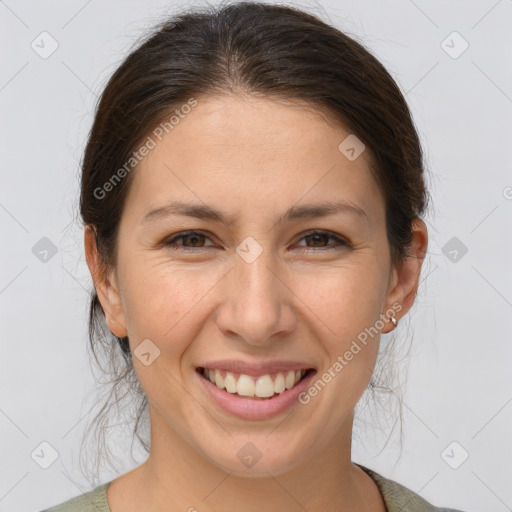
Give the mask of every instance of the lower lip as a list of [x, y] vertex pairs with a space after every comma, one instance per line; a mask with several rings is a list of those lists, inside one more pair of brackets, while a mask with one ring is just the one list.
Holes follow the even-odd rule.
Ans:
[[203, 375], [200, 370], [195, 370], [202, 385], [209, 396], [220, 408], [229, 413], [240, 418], [248, 420], [258, 420], [267, 419], [279, 415], [291, 407], [295, 404], [299, 404], [298, 399], [299, 394], [307, 389], [316, 371], [311, 371], [295, 386], [271, 398], [265, 399], [257, 399], [243, 398], [219, 388]]

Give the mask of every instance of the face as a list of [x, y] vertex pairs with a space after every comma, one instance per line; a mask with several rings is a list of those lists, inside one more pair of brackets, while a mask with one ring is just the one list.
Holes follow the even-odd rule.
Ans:
[[[337, 148], [349, 134], [312, 109], [265, 100], [227, 97], [198, 98], [198, 104], [155, 146], [134, 171], [119, 230], [117, 266], [107, 280], [95, 283], [111, 329], [118, 336], [129, 335], [135, 370], [150, 403], [153, 437], [171, 435], [180, 439], [210, 463], [240, 475], [278, 474], [309, 462], [334, 446], [349, 445], [353, 410], [370, 379], [376, 361], [380, 334], [392, 330], [390, 315], [403, 316], [414, 298], [420, 266], [416, 260], [399, 270], [392, 268], [386, 232], [384, 199], [370, 172], [371, 156], [367, 148], [356, 160], [350, 160]], [[197, 371], [202, 367], [225, 369], [229, 362], [253, 363], [262, 367], [234, 367], [234, 377], [246, 373], [267, 390], [267, 374], [276, 379], [279, 368], [311, 369], [303, 381], [267, 400], [240, 398], [220, 390]], [[174, 201], [202, 207], [203, 216], [189, 216], [167, 206]], [[252, 470], [242, 457], [247, 454], [262, 457]], [[340, 203], [344, 205], [328, 214], [314, 209]], [[94, 269], [91, 245], [87, 263]], [[208, 208], [219, 215], [204, 215]], [[267, 366], [278, 361], [282, 366]]]

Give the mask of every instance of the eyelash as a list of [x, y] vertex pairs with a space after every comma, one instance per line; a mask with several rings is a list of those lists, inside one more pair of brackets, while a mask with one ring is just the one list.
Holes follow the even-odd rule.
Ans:
[[[185, 231], [178, 235], [164, 241], [162, 245], [173, 250], [195, 250], [193, 249], [202, 250], [209, 248], [207, 247], [189, 247], [172, 245], [178, 240], [193, 235], [200, 235], [209, 238], [206, 234], [199, 231]], [[335, 239], [339, 246], [351, 247], [350, 243], [344, 239], [328, 231], [320, 230], [313, 230], [305, 233], [300, 240], [317, 235], [325, 235], [329, 238]], [[340, 247], [305, 247], [298, 249], [300, 252], [321, 251], [339, 249]]]

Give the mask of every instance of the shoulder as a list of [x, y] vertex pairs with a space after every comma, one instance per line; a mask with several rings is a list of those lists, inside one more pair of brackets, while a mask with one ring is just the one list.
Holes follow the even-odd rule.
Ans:
[[[414, 492], [395, 481], [386, 478], [374, 471], [359, 464], [356, 464], [362, 469], [373, 479], [381, 492], [384, 498], [388, 512], [464, 512], [456, 509], [444, 508], [436, 507]], [[107, 500], [107, 488], [113, 482], [107, 482], [86, 493], [82, 494], [42, 512], [111, 512]]]
[[48, 509], [43, 510], [42, 512], [111, 512], [107, 500], [107, 489], [111, 482], [111, 481], [99, 486], [90, 491]]
[[383, 496], [388, 512], [464, 512], [456, 509], [444, 508], [436, 507], [414, 492], [395, 481], [386, 478], [372, 470], [359, 464], [356, 464], [368, 474], [376, 483]]

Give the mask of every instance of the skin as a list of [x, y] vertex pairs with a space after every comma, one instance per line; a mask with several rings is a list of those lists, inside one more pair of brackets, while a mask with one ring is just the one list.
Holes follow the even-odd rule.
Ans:
[[[230, 358], [271, 358], [308, 360], [321, 376], [364, 330], [374, 324], [393, 304], [402, 306], [397, 319], [407, 313], [415, 299], [421, 266], [427, 247], [427, 229], [420, 219], [413, 223], [412, 255], [398, 268], [392, 267], [385, 227], [384, 198], [369, 172], [372, 156], [368, 148], [355, 161], [349, 161], [337, 148], [348, 134], [312, 108], [241, 96], [198, 97], [198, 105], [167, 134], [136, 168], [120, 224], [117, 267], [108, 271], [102, 267], [90, 229], [85, 230], [86, 257], [110, 330], [118, 336], [129, 336], [132, 351], [148, 337], [160, 349], [160, 355], [147, 367], [133, 356], [135, 370], [150, 403], [151, 453], [145, 463], [114, 480], [107, 492], [112, 512], [178, 510], [219, 511], [385, 511], [384, 502], [373, 480], [351, 462], [351, 439], [354, 408], [368, 384], [377, 359], [380, 331], [308, 405], [297, 404], [275, 418], [256, 421], [243, 420], [223, 412], [205, 395], [194, 369], [206, 360]], [[234, 225], [177, 216], [163, 217], [144, 225], [140, 222], [147, 211], [175, 199], [209, 205], [237, 219]], [[277, 224], [279, 218], [290, 206], [342, 200], [356, 204], [366, 212], [366, 218], [347, 213]], [[254, 262], [248, 263], [235, 252], [238, 245], [250, 235], [264, 250]], [[251, 469], [243, 465], [236, 453], [249, 441], [263, 454]], [[350, 241], [350, 246], [336, 245], [336, 239], [303, 237], [311, 229], [326, 230]], [[175, 240], [176, 251], [160, 243], [186, 230], [200, 230], [205, 237]], [[388, 319], [381, 331], [389, 332], [395, 327]]]

